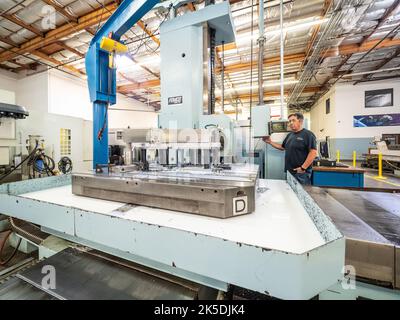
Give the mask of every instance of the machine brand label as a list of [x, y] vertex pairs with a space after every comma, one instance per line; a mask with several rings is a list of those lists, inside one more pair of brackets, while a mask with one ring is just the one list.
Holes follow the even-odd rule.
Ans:
[[178, 105], [183, 103], [183, 96], [178, 96], [176, 97], [169, 97], [168, 100], [168, 105]]

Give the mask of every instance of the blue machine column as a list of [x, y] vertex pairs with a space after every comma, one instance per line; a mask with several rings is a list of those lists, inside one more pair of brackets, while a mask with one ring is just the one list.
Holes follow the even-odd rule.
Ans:
[[95, 102], [93, 105], [93, 166], [95, 170], [96, 164], [108, 164], [108, 103], [102, 102]]
[[110, 63], [110, 55], [114, 58], [116, 54], [128, 51], [120, 41], [122, 36], [131, 28], [148, 12], [160, 1], [158, 0], [125, 0], [120, 3], [117, 9], [102, 27], [97, 32], [93, 38], [85, 58], [86, 68], [90, 98], [93, 103], [93, 169], [99, 164], [108, 164], [108, 106], [116, 103], [117, 94], [116, 75], [116, 70], [113, 64]]

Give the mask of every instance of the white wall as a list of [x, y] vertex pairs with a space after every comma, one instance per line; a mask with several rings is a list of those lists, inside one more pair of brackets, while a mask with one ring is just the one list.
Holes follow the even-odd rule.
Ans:
[[[316, 134], [318, 139], [322, 140], [329, 136], [331, 156], [340, 150], [343, 159], [351, 159], [354, 150], [360, 158], [364, 154], [368, 153], [368, 149], [373, 146], [373, 140], [375, 136], [380, 136], [383, 134], [400, 133], [400, 126], [373, 127], [357, 128], [353, 126], [353, 117], [360, 115], [375, 115], [393, 113], [400, 113], [400, 81], [391, 80], [354, 85], [350, 84], [341, 84], [337, 85], [328, 93], [318, 101], [311, 111], [311, 125], [312, 131]], [[365, 108], [365, 91], [383, 89], [389, 88], [394, 88], [394, 106], [381, 108]], [[325, 102], [327, 98], [331, 98], [331, 114], [325, 115]]]
[[49, 78], [47, 72], [41, 73], [24, 78], [17, 81], [16, 98], [16, 104], [26, 108], [29, 112], [34, 111], [39, 111], [44, 113], [48, 113], [49, 99], [49, 93], [48, 88]]
[[[45, 140], [46, 153], [57, 161], [60, 159], [60, 128], [71, 129], [72, 133], [72, 158], [75, 170], [80, 171], [91, 168], [92, 152], [92, 127], [92, 105], [90, 101], [86, 82], [56, 70], [52, 70], [20, 79], [11, 75], [0, 73], [0, 101], [2, 96], [8, 102], [15, 103], [24, 107], [31, 113], [27, 119], [17, 121], [17, 144], [21, 148], [16, 151], [26, 153], [25, 142], [29, 135], [42, 135]], [[157, 113], [153, 112], [145, 104], [118, 94], [118, 103], [110, 108], [109, 115], [109, 128], [116, 128], [146, 128], [157, 127]], [[11, 96], [16, 97], [15, 101], [8, 100]]]
[[[0, 118], [0, 147], [8, 147], [16, 145], [15, 134], [16, 136], [16, 123], [15, 119], [4, 118]], [[16, 82], [12, 78], [4, 77], [0, 76], [0, 103], [15, 104], [15, 92]], [[0, 148], [0, 158], [4, 160], [0, 162], [1, 163], [8, 163], [10, 157], [9, 148]], [[8, 158], [7, 162], [3, 161]], [[5, 89], [1, 88], [7, 88]]]
[[[336, 100], [335, 89], [330, 90], [324, 97], [322, 97], [312, 109], [310, 113], [311, 131], [316, 135], [317, 139], [322, 140], [327, 136], [332, 138], [336, 137], [336, 121], [337, 117], [336, 106]], [[327, 116], [326, 111], [326, 100], [330, 99], [330, 112]]]
[[[87, 150], [91, 154], [92, 146], [91, 144], [85, 145], [82, 138], [85, 134], [85, 120], [73, 117], [62, 116], [53, 114], [45, 113], [35, 110], [31, 110], [29, 118], [19, 121], [18, 130], [19, 141], [24, 146], [29, 135], [39, 135], [43, 137], [45, 141], [45, 152], [57, 162], [61, 159], [60, 148], [60, 129], [62, 128], [71, 130], [71, 154], [69, 157], [73, 160], [74, 171], [85, 171], [91, 169], [91, 156], [88, 159]], [[22, 151], [26, 154], [26, 149]]]
[[16, 92], [17, 83], [18, 79], [17, 75], [13, 74], [13, 73], [2, 70], [0, 70], [0, 89], [13, 92]]
[[90, 101], [87, 85], [85, 81], [56, 70], [51, 70], [49, 73], [49, 103], [48, 112], [53, 114], [64, 115], [88, 120], [92, 120], [92, 105]]
[[[387, 133], [400, 133], [400, 126], [375, 127], [357, 128], [353, 126], [353, 117], [359, 115], [370, 115], [381, 114], [400, 113], [400, 81], [393, 80], [355, 85], [349, 84], [340, 84], [335, 86], [330, 92], [320, 99], [311, 112], [311, 117], [312, 129], [319, 139], [329, 136], [338, 139], [345, 138], [369, 138]], [[383, 89], [394, 88], [394, 107], [374, 108], [365, 108], [365, 91]], [[325, 115], [325, 100], [331, 97], [331, 114]]]
[[[389, 80], [391, 81], [378, 82], [354, 85], [348, 84], [336, 86], [336, 102], [338, 106], [337, 111], [337, 131], [336, 138], [367, 138], [376, 136], [380, 136], [383, 134], [400, 133], [400, 126], [384, 127], [355, 128], [353, 125], [353, 116], [362, 115], [369, 115], [393, 113], [400, 113], [400, 80]], [[393, 107], [373, 108], [365, 108], [365, 91], [384, 89], [389, 89], [394, 88], [394, 103]]]
[[[92, 121], [92, 103], [90, 102], [88, 86], [86, 81], [77, 78], [55, 70], [49, 71], [49, 113], [70, 116]], [[109, 128], [124, 128], [129, 126], [132, 128], [144, 128], [157, 127], [157, 114], [144, 104], [135, 100], [119, 94], [117, 96], [117, 104], [112, 106], [109, 111]], [[139, 112], [139, 110], [145, 110], [145, 112]]]
[[153, 128], [157, 128], [158, 122], [158, 114], [154, 112], [143, 112], [131, 110], [132, 111], [126, 110], [111, 110], [109, 113], [109, 128], [129, 128], [127, 127], [141, 129]]

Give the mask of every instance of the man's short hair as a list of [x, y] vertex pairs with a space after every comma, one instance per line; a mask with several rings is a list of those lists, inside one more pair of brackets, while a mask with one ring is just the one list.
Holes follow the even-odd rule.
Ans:
[[304, 115], [302, 113], [296, 112], [297, 113], [293, 113], [288, 116], [288, 120], [290, 117], [294, 117], [293, 116], [297, 118], [298, 120], [303, 121], [304, 119]]

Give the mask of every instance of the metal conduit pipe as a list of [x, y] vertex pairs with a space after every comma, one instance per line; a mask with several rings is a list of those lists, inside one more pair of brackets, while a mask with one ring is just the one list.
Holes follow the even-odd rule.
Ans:
[[[366, 0], [362, 7], [359, 6], [359, 0], [339, 0], [330, 11], [330, 19], [323, 27], [312, 53], [308, 58], [308, 62], [301, 74], [299, 81], [290, 94], [288, 105], [292, 107], [296, 105], [296, 102], [315, 73], [315, 71], [324, 59], [323, 52], [334, 45], [333, 39], [337, 39], [339, 34], [342, 33], [345, 28], [348, 21], [355, 23], [361, 19], [364, 13], [374, 4], [375, 0]], [[335, 46], [339, 45], [341, 43], [336, 43]], [[354, 10], [355, 6], [359, 10]]]
[[283, 0], [281, 0], [280, 7], [280, 94], [281, 108], [281, 112], [280, 119], [282, 120], [284, 117], [284, 40], [283, 19], [283, 11], [284, 7], [283, 4]]
[[264, 73], [263, 71], [264, 67], [264, 46], [265, 42], [264, 29], [265, 29], [264, 24], [264, 2], [259, 0], [259, 36], [260, 34], [258, 41], [259, 46], [258, 69], [258, 98], [259, 104], [260, 106], [264, 104], [264, 83], [263, 79]]

